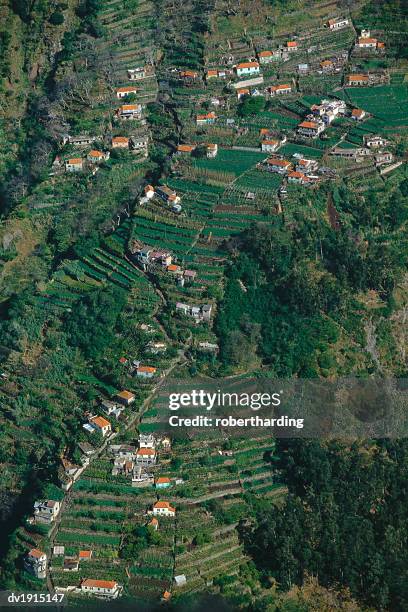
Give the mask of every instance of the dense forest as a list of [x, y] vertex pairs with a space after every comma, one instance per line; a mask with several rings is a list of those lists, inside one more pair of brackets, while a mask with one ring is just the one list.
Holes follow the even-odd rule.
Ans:
[[316, 576], [321, 585], [332, 586], [340, 584], [348, 587], [357, 599], [376, 609], [406, 610], [408, 605], [407, 570], [408, 511], [406, 502], [407, 488], [408, 445], [406, 440], [347, 444], [336, 441], [324, 444], [318, 441], [281, 441], [280, 446], [280, 468], [289, 487], [289, 494], [282, 507], [271, 506], [257, 509], [255, 524], [244, 531], [245, 542], [265, 580], [270, 576], [275, 577], [282, 589], [287, 590], [294, 584], [302, 584], [307, 575]]

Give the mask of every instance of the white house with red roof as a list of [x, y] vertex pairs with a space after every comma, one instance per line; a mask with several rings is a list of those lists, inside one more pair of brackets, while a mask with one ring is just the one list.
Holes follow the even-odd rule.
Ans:
[[249, 61], [247, 62], [241, 62], [235, 66], [235, 70], [238, 77], [255, 75], [259, 74], [260, 70], [260, 66], [258, 62], [254, 61]]
[[144, 447], [138, 449], [136, 453], [136, 464], [140, 466], [147, 466], [156, 465], [157, 455], [155, 448], [151, 447]]
[[102, 434], [103, 438], [108, 435], [112, 432], [111, 424], [108, 420], [101, 416], [93, 416], [89, 418], [89, 423], [93, 429]]
[[85, 579], [81, 583], [81, 592], [88, 595], [91, 595], [105, 599], [115, 599], [119, 597], [122, 593], [123, 587], [113, 580]]
[[176, 512], [175, 508], [171, 506], [169, 502], [165, 501], [158, 501], [153, 505], [152, 512], [154, 516], [158, 516], [175, 517], [176, 513]]

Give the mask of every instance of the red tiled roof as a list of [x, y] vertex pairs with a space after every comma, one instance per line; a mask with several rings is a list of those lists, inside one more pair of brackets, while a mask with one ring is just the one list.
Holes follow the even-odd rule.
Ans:
[[117, 584], [117, 581], [101, 580], [90, 579], [86, 579], [82, 581], [81, 586], [100, 588], [108, 589], [112, 589], [116, 588]]

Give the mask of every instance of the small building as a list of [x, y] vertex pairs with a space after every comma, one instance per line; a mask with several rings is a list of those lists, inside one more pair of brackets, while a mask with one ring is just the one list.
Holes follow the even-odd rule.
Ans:
[[158, 477], [155, 482], [155, 485], [156, 489], [162, 489], [167, 488], [171, 486], [171, 482], [169, 478], [165, 477]]
[[147, 72], [146, 67], [138, 67], [134, 69], [128, 69], [127, 72], [128, 79], [132, 81], [144, 79], [147, 75]]
[[288, 182], [293, 183], [300, 184], [304, 184], [308, 182], [308, 178], [307, 177], [304, 173], [297, 171], [290, 171], [288, 175]]
[[101, 433], [103, 437], [110, 434], [112, 430], [110, 422], [108, 420], [101, 416], [94, 416], [89, 419], [90, 424], [97, 432]]
[[177, 147], [177, 154], [181, 155], [184, 154], [190, 154], [195, 150], [196, 146], [197, 145], [185, 144], [179, 144]]
[[323, 72], [328, 72], [334, 69], [334, 65], [333, 61], [329, 60], [324, 60], [320, 62], [320, 68], [321, 68]]
[[257, 53], [257, 56], [260, 64], [267, 64], [273, 62], [275, 58], [274, 59], [274, 54], [272, 51], [268, 50], [264, 50]]
[[378, 135], [373, 135], [369, 134], [371, 135], [364, 135], [363, 140], [364, 138], [364, 143], [367, 147], [372, 148], [379, 148], [387, 145], [388, 141], [384, 138]]
[[211, 144], [207, 144], [206, 149], [206, 154], [207, 158], [214, 158], [217, 156], [218, 152], [218, 144], [214, 144], [210, 143]]
[[154, 187], [150, 185], [146, 185], [144, 189], [144, 193], [146, 198], [151, 199], [154, 197], [155, 193]]
[[243, 62], [237, 65], [235, 68], [236, 73], [238, 77], [245, 76], [257, 75], [260, 71], [260, 67], [258, 62], [252, 61], [248, 61], [250, 62]]
[[296, 171], [303, 172], [309, 172], [317, 170], [318, 166], [318, 162], [315, 160], [303, 158], [299, 158], [296, 164]]
[[199, 342], [198, 346], [200, 350], [207, 352], [218, 352], [219, 348], [218, 344], [207, 342], [209, 341], [202, 341], [204, 342]]
[[179, 77], [186, 80], [196, 80], [198, 77], [198, 73], [195, 71], [187, 69], [179, 72]]
[[94, 136], [84, 135], [72, 136], [68, 135], [64, 135], [62, 138], [62, 143], [63, 145], [70, 144], [74, 146], [84, 146], [92, 144], [97, 138]]
[[292, 92], [292, 86], [289, 84], [279, 84], [281, 85], [277, 85], [269, 87], [268, 90], [271, 96], [286, 94], [288, 94]]
[[79, 172], [83, 170], [83, 162], [82, 158], [70, 158], [72, 159], [68, 159], [65, 163], [65, 168], [66, 172]]
[[187, 582], [187, 580], [185, 574], [181, 574], [174, 577], [174, 581], [176, 586], [179, 587], [184, 586]]
[[217, 117], [214, 111], [212, 111], [205, 114], [200, 114], [196, 116], [196, 124], [199, 125], [209, 125], [214, 124]]
[[153, 434], [140, 434], [138, 442], [139, 442], [139, 448], [155, 448], [156, 444], [156, 440]]
[[299, 124], [298, 129], [298, 133], [304, 136], [314, 138], [318, 137], [325, 129], [325, 125], [323, 121], [315, 121], [305, 120]]
[[267, 166], [269, 171], [278, 173], [279, 174], [286, 174], [291, 170], [292, 165], [289, 161], [281, 159], [275, 158], [269, 158], [267, 161]]
[[147, 134], [143, 134], [145, 135], [133, 136], [130, 140], [130, 144], [129, 142], [130, 148], [133, 152], [134, 151], [146, 150], [148, 145], [149, 138]]
[[127, 104], [121, 106], [117, 111], [117, 116], [122, 120], [133, 120], [141, 118], [142, 110], [142, 104]]
[[205, 77], [207, 81], [211, 79], [218, 78], [218, 70], [212, 69], [211, 69], [206, 72], [206, 76]]
[[174, 190], [165, 185], [161, 185], [156, 187], [156, 192], [159, 197], [167, 203], [174, 204], [176, 204], [180, 202], [180, 198]]
[[88, 153], [87, 158], [87, 160], [92, 163], [99, 163], [109, 159], [110, 155], [109, 152], [105, 153], [101, 151], [97, 150], [92, 150]]
[[117, 136], [112, 138], [112, 148], [116, 148], [129, 149], [129, 138], [121, 136]]
[[59, 545], [57, 545], [53, 547], [53, 556], [63, 556], [65, 553], [65, 546]]
[[148, 466], [155, 465], [157, 456], [155, 448], [150, 448], [144, 447], [138, 449], [136, 453], [136, 464], [139, 466]]
[[24, 568], [30, 573], [39, 579], [46, 579], [47, 556], [45, 552], [35, 548], [30, 550], [27, 554], [24, 559]]
[[370, 38], [363, 36], [358, 39], [357, 46], [361, 49], [375, 49], [377, 48], [377, 44], [378, 42], [376, 38]]
[[192, 282], [196, 279], [197, 275], [197, 272], [194, 270], [185, 270], [183, 274], [185, 280]]
[[135, 395], [127, 390], [120, 391], [122, 392], [117, 393], [115, 397], [117, 398], [120, 403], [126, 406], [128, 406], [134, 402], [135, 400]]
[[356, 74], [349, 74], [347, 77], [347, 85], [350, 86], [364, 86], [369, 84], [369, 75], [367, 74], [360, 74], [354, 73]]
[[212, 305], [208, 304], [206, 304], [201, 307], [202, 318], [203, 320], [208, 322], [211, 318], [212, 309]]
[[351, 115], [351, 119], [356, 121], [360, 121], [364, 119], [366, 115], [366, 113], [365, 111], [361, 109], [356, 108], [352, 110]]
[[385, 152], [377, 153], [375, 156], [375, 162], [377, 166], [385, 164], [390, 163], [393, 161], [393, 155], [392, 153], [388, 151], [383, 151]]
[[333, 31], [341, 29], [348, 26], [349, 24], [349, 20], [345, 18], [331, 18], [333, 19], [329, 19], [326, 25], [329, 29]]
[[237, 97], [238, 101], [242, 100], [245, 96], [249, 96], [250, 94], [250, 90], [247, 88], [240, 88], [242, 89], [237, 89]]
[[280, 145], [280, 141], [279, 140], [271, 139], [266, 139], [261, 142], [261, 151], [264, 152], [276, 152], [278, 149]]
[[92, 595], [103, 598], [111, 599], [115, 599], [119, 597], [122, 591], [122, 588], [116, 581], [106, 580], [84, 579], [81, 583], [81, 591], [85, 594]]
[[295, 41], [288, 41], [286, 44], [286, 50], [289, 52], [293, 52], [298, 50], [298, 43]]
[[153, 506], [153, 507], [152, 511], [154, 516], [158, 516], [175, 517], [176, 512], [175, 508], [171, 506], [169, 502], [165, 501], [157, 501]]
[[63, 567], [63, 571], [68, 572], [77, 572], [79, 569], [79, 562], [78, 558], [69, 556], [64, 558]]
[[159, 523], [156, 517], [152, 517], [152, 518], [147, 524], [147, 526], [152, 528], [156, 531], [157, 531], [159, 527]]
[[128, 95], [137, 93], [137, 88], [134, 86], [124, 86], [126, 87], [121, 87], [116, 90], [116, 95], [118, 99], [126, 98]]
[[150, 366], [144, 366], [140, 365], [140, 366], [136, 368], [136, 375], [141, 378], [149, 378], [147, 379], [153, 378], [157, 371], [158, 370], [154, 367]]
[[79, 561], [88, 561], [92, 559], [92, 556], [93, 554], [92, 550], [81, 550], [78, 555]]
[[36, 522], [48, 524], [54, 522], [58, 515], [60, 511], [60, 502], [55, 500], [45, 500], [43, 501], [35, 501], [34, 506], [34, 517]]
[[161, 342], [149, 342], [147, 346], [147, 349], [149, 353], [154, 354], [164, 353], [167, 349], [167, 345], [165, 343]]

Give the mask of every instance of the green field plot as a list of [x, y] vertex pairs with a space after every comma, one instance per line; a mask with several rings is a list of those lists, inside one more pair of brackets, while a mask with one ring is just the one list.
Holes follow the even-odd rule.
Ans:
[[199, 159], [194, 162], [195, 167], [222, 172], [227, 172], [232, 174], [238, 176], [265, 158], [265, 154], [260, 152], [244, 151], [221, 149], [218, 153], [217, 157], [213, 159]]

